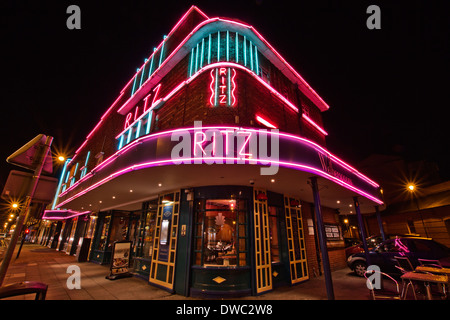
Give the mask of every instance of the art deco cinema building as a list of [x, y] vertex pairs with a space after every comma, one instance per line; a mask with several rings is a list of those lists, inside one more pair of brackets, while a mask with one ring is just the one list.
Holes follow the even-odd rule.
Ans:
[[39, 232], [39, 242], [74, 255], [82, 241], [90, 240], [89, 261], [110, 264], [112, 243], [121, 240], [132, 240], [134, 273], [161, 288], [184, 295], [223, 296], [255, 295], [283, 286], [296, 284], [320, 273], [323, 261], [317, 253], [319, 249], [318, 240], [326, 241], [331, 269], [345, 266], [342, 232], [337, 215], [359, 209], [363, 212], [374, 212], [374, 206], [382, 205], [379, 185], [326, 150], [326, 132], [320, 115], [330, 107], [253, 27], [233, 19], [209, 17], [193, 6], [178, 22], [128, 82], [64, 168], [52, 208], [42, 217], [49, 222]]

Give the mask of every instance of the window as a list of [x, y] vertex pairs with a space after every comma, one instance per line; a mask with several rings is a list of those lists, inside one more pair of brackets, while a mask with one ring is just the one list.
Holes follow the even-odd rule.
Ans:
[[102, 251], [106, 249], [107, 241], [107, 235], [109, 227], [110, 221], [111, 221], [111, 217], [109, 214], [108, 216], [104, 216], [101, 222], [101, 226], [99, 230], [98, 246], [98, 250], [102, 250]]
[[269, 207], [269, 225], [270, 239], [271, 253], [271, 257], [272, 263], [280, 262], [279, 242], [278, 227], [278, 218], [277, 211], [276, 207]]
[[195, 248], [195, 264], [205, 266], [243, 266], [247, 265], [247, 229], [246, 204], [244, 200], [226, 199], [215, 199], [205, 200], [203, 199], [196, 202]]
[[155, 227], [157, 210], [157, 203], [156, 199], [153, 203], [148, 205], [148, 210], [142, 214], [141, 218], [139, 222], [139, 226], [137, 235], [137, 239], [134, 241], [137, 243], [136, 250], [136, 256], [141, 257], [148, 259], [151, 257], [153, 249], [153, 244]]

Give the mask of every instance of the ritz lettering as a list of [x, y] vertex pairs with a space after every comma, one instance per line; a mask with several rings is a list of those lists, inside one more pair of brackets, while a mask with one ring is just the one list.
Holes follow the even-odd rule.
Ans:
[[155, 106], [159, 101], [159, 92], [162, 84], [158, 84], [152, 91], [152, 92], [145, 97], [142, 101], [143, 101], [143, 106], [141, 106], [141, 103], [137, 104], [133, 111], [128, 113], [126, 116], [124, 124], [124, 130], [131, 126], [135, 121], [145, 114], [150, 110], [154, 108]]
[[255, 164], [264, 165], [260, 169], [261, 175], [273, 175], [278, 172], [279, 160], [279, 143], [278, 130], [272, 129], [270, 133], [266, 129], [254, 130], [236, 129], [232, 128], [224, 129], [209, 128], [205, 130], [201, 126], [201, 121], [196, 121], [194, 127], [194, 131], [178, 131], [171, 134], [171, 141], [179, 141], [173, 147], [171, 153], [171, 159], [174, 164], [247, 164]]

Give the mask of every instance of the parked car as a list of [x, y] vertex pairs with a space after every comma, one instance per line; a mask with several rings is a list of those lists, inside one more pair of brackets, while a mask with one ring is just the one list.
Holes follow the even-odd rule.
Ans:
[[[364, 250], [363, 245], [361, 240], [352, 238], [347, 238], [343, 240], [345, 240], [346, 246], [345, 250], [346, 258], [347, 258], [351, 255], [362, 252], [364, 252]], [[376, 247], [382, 240], [382, 238], [378, 236], [371, 236], [366, 239], [366, 244], [367, 242], [368, 249], [372, 249]]]
[[[407, 237], [400, 237], [402, 238], [389, 239], [381, 243], [369, 252], [370, 265], [377, 265], [381, 271], [390, 274], [400, 274], [400, 270], [395, 267], [397, 263], [394, 257], [399, 256], [408, 257], [411, 263], [414, 268], [419, 265], [418, 259], [422, 259], [439, 260], [444, 267], [450, 267], [450, 249], [447, 247], [429, 238]], [[347, 262], [348, 267], [352, 270], [359, 276], [363, 276], [367, 268], [367, 263], [365, 253], [361, 252], [352, 255], [348, 257]]]

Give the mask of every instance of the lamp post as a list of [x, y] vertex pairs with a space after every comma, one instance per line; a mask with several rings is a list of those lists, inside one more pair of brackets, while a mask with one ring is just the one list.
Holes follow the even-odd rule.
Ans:
[[14, 232], [11, 238], [10, 243], [3, 259], [2, 263], [0, 267], [0, 286], [2, 285], [14, 251], [17, 241], [22, 230], [23, 225], [26, 221], [28, 217], [32, 200], [38, 185], [39, 180], [42, 171], [44, 167], [46, 158], [53, 140], [53, 137], [47, 136], [41, 153], [37, 160], [36, 168], [35, 169], [32, 178], [28, 187], [28, 191], [25, 202], [16, 222], [16, 227]]
[[422, 222], [423, 227], [427, 238], [428, 238], [428, 235], [427, 230], [425, 226], [421, 211], [419, 207], [419, 206], [416, 193], [415, 192], [417, 188], [416, 188], [415, 184], [411, 183], [410, 182], [407, 186], [407, 190], [410, 192], [411, 192], [412, 197], [416, 205], [420, 218]]

